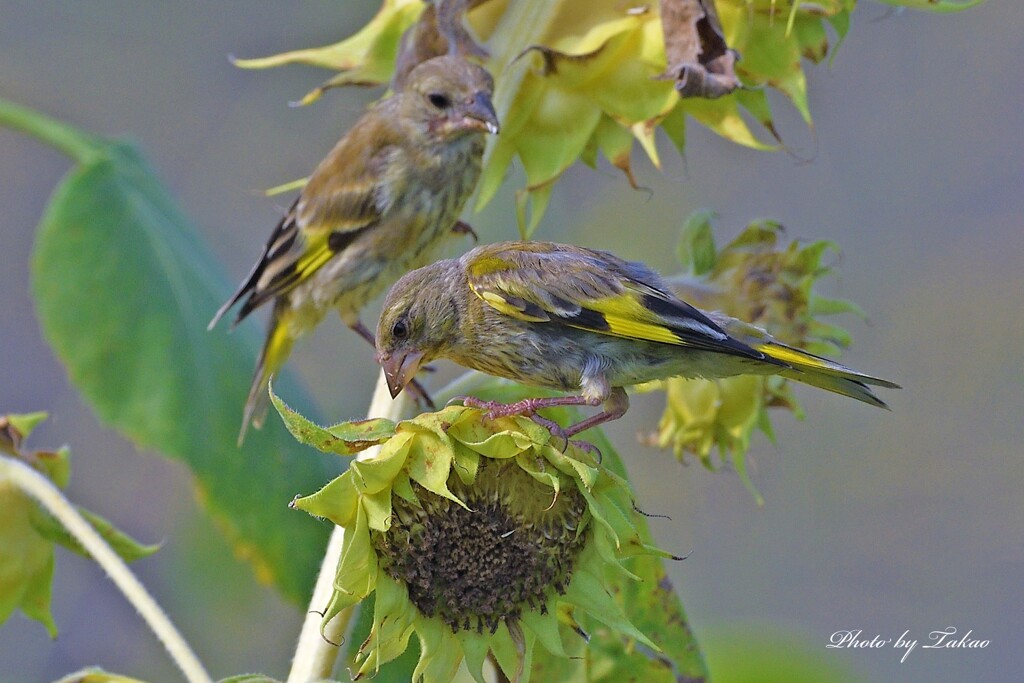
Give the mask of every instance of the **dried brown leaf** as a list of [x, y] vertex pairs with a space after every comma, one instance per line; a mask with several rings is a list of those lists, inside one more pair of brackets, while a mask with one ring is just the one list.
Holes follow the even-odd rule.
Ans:
[[680, 96], [684, 98], [700, 97], [714, 100], [733, 91], [740, 86], [734, 68], [738, 53], [726, 44], [723, 32], [714, 9], [713, 0], [660, 0], [662, 24], [668, 66], [663, 77], [674, 80]]

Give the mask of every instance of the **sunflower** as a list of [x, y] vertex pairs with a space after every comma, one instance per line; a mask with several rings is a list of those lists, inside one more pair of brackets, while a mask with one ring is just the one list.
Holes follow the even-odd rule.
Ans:
[[[802, 242], [784, 239], [784, 227], [774, 221], [757, 221], [747, 226], [736, 238], [719, 250], [712, 239], [711, 213], [699, 212], [689, 219], [683, 231], [680, 253], [686, 273], [670, 281], [680, 296], [706, 310], [717, 310], [766, 330], [780, 341], [825, 356], [835, 356], [850, 343], [850, 335], [842, 327], [819, 320], [820, 316], [843, 313], [865, 316], [859, 307], [848, 301], [824, 297], [813, 291], [819, 280], [833, 271], [823, 262], [828, 254], [837, 254], [837, 247], [829, 241]], [[665, 389], [666, 406], [656, 431], [644, 439], [648, 444], [672, 449], [679, 460], [692, 453], [710, 467], [715, 449], [734, 466], [749, 488], [744, 459], [755, 428], [774, 438], [768, 408], [786, 408], [802, 419], [803, 412], [787, 380], [777, 376], [741, 376], [714, 380], [674, 378], [646, 385], [642, 390]]]
[[[414, 633], [419, 640], [421, 655], [413, 678], [429, 682], [451, 680], [463, 660], [476, 680], [483, 681], [483, 663], [489, 656], [510, 680], [527, 680], [536, 643], [556, 658], [579, 652], [585, 634], [577, 619], [581, 611], [624, 640], [658, 651], [658, 647], [630, 623], [612, 593], [611, 580], [630, 574], [621, 561], [638, 554], [670, 555], [644, 544], [634, 523], [633, 499], [627, 484], [583, 451], [552, 437], [548, 430], [521, 416], [490, 419], [479, 409], [454, 406], [395, 424], [382, 420], [341, 425], [321, 431], [324, 438], [310, 437], [317, 428], [306, 423], [300, 439], [326, 450], [349, 453], [381, 443], [377, 456], [352, 462], [350, 469], [314, 494], [294, 500], [292, 505], [345, 528], [344, 545], [324, 623], [374, 593], [372, 630], [359, 649], [353, 665], [356, 678], [372, 675], [406, 650]], [[295, 413], [275, 399], [290, 428], [297, 433]]]

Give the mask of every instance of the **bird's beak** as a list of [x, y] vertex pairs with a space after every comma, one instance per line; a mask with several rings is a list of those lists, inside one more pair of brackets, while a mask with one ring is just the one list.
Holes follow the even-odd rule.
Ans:
[[495, 134], [499, 133], [499, 121], [491, 100], [487, 94], [480, 92], [475, 94], [474, 99], [465, 107], [462, 123], [467, 128]]
[[424, 363], [424, 353], [420, 351], [409, 351], [391, 356], [381, 358], [381, 363], [392, 399], [396, 397], [415, 376]]

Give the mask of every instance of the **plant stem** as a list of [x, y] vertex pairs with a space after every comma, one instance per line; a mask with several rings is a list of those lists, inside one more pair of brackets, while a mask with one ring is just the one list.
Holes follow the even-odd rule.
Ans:
[[[509, 113], [529, 67], [529, 60], [516, 60], [527, 47], [540, 41], [550, 23], [558, 12], [562, 4], [561, 0], [518, 0], [509, 4], [489, 41], [489, 48], [493, 56], [489, 64], [496, 78], [496, 89], [493, 102], [499, 121], [507, 121]], [[486, 168], [497, 139], [491, 135], [482, 165]]]
[[0, 98], [0, 125], [25, 133], [53, 147], [80, 162], [86, 160], [95, 154], [100, 144], [100, 139], [60, 121], [28, 108], [10, 102]]
[[[287, 683], [305, 683], [331, 677], [340, 648], [335, 643], [341, 644], [355, 608], [344, 610], [324, 626], [321, 634], [322, 615], [334, 589], [334, 580], [343, 545], [344, 528], [335, 526], [329, 541], [306, 616], [299, 637]], [[410, 406], [407, 396], [408, 392], [404, 392], [395, 400], [391, 399], [383, 373], [380, 373], [368, 411], [367, 418], [381, 417], [397, 421], [404, 417]], [[379, 451], [379, 447], [372, 447], [360, 453], [356, 460], [366, 460], [375, 457]]]
[[54, 484], [42, 474], [20, 460], [0, 454], [0, 481], [7, 480], [35, 499], [61, 523], [67, 530], [88, 552], [107, 574], [129, 602], [133, 605], [166, 649], [189, 683], [210, 683], [211, 678], [193, 651], [166, 614], [127, 566]]

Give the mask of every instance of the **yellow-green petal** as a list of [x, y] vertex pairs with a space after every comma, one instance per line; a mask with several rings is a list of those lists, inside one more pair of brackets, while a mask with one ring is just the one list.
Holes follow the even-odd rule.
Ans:
[[304, 511], [312, 515], [328, 519], [337, 525], [346, 527], [354, 523], [358, 502], [359, 490], [353, 485], [353, 472], [350, 470], [337, 477], [315, 493], [304, 497], [298, 497], [292, 501], [291, 507]]
[[349, 594], [355, 597], [353, 603], [364, 598], [372, 592], [376, 586], [378, 569], [376, 555], [371, 546], [367, 515], [362, 506], [357, 506], [355, 525], [345, 533], [342, 552], [335, 578], [335, 587], [340, 592]]
[[416, 631], [420, 640], [421, 650], [421, 656], [413, 675], [413, 680], [419, 680], [421, 676], [424, 683], [447, 683], [453, 679], [462, 660], [462, 651], [453, 633], [438, 622], [436, 623], [423, 623]]
[[233, 60], [237, 67], [249, 69], [260, 69], [298, 63], [321, 67], [341, 72], [326, 83], [307, 94], [300, 103], [304, 105], [316, 101], [326, 88], [349, 84], [380, 84], [389, 80], [394, 69], [399, 41], [404, 31], [416, 21], [425, 6], [418, 0], [384, 0], [379, 12], [364, 28], [349, 38], [335, 44], [316, 48], [297, 50], [263, 58]]

